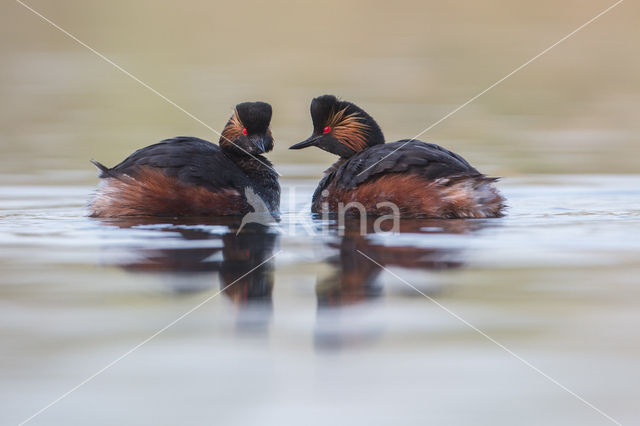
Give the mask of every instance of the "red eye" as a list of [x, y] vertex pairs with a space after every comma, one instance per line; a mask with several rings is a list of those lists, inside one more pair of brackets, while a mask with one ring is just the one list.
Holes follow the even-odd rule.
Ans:
[[326, 134], [330, 132], [331, 131], [331, 127], [327, 126], [323, 129], [323, 133]]
[[243, 135], [245, 135], [245, 137], [248, 133], [246, 128], [243, 128], [242, 131]]

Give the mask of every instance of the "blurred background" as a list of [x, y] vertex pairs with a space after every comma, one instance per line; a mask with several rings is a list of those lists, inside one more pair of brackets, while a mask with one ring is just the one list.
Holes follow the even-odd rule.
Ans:
[[[251, 230], [236, 237], [234, 220], [186, 221], [99, 221], [85, 217], [85, 205], [97, 181], [91, 157], [112, 166], [140, 147], [177, 135], [191, 135], [217, 142], [216, 135], [16, 2], [0, 5], [0, 388], [1, 424], [115, 424], [158, 425], [218, 423], [229, 424], [365, 424], [546, 425], [638, 424], [640, 264], [640, 104], [639, 5], [633, 1], [623, 3], [420, 137], [458, 152], [485, 173], [505, 178], [499, 183], [511, 206], [507, 218], [492, 220], [404, 221], [399, 236], [359, 235], [357, 222], [344, 227], [309, 217], [307, 204], [321, 174], [336, 158], [319, 150], [288, 151], [288, 146], [310, 135], [309, 101], [327, 92], [359, 104], [377, 120], [389, 141], [414, 136], [611, 5], [608, 0], [443, 2], [435, 1], [212, 2], [28, 0], [28, 5], [215, 129], [221, 130], [236, 103], [258, 99], [272, 103], [275, 150], [269, 156], [283, 177], [283, 229]], [[359, 249], [603, 411], [599, 413], [360, 255]], [[208, 297], [210, 302], [35, 418], [34, 413]], [[267, 262], [218, 296], [220, 290], [263, 262]], [[328, 227], [322, 236], [310, 231]]]
[[[321, 2], [224, 2], [194, 1], [186, 4], [166, 1], [104, 2], [63, 1], [54, 3], [35, 0], [29, 5], [217, 130], [221, 130], [236, 102], [263, 99], [275, 107], [272, 127], [278, 143], [271, 157], [276, 164], [320, 163], [319, 172], [333, 157], [318, 150], [287, 152], [288, 145], [307, 137], [312, 129], [308, 109], [311, 97], [330, 92], [360, 105], [376, 118], [389, 141], [412, 137], [612, 4], [608, 1], [474, 2]], [[627, 1], [424, 135], [423, 139], [446, 145], [493, 174], [508, 175], [524, 173], [638, 173], [638, 107], [640, 92], [640, 56], [634, 54], [640, 33], [637, 23], [639, 7]], [[112, 165], [137, 148], [174, 135], [193, 135], [216, 141], [219, 137], [19, 5], [11, 2], [4, 4], [0, 46], [3, 66], [0, 74], [2, 171], [20, 173], [92, 169], [86, 161], [93, 157]], [[82, 183], [94, 182], [89, 176]]]

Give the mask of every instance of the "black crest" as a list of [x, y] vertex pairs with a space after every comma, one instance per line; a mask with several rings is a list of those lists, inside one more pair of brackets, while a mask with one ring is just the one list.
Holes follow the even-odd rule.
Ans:
[[310, 106], [310, 111], [314, 129], [310, 138], [289, 148], [294, 149], [300, 149], [310, 146], [315, 146], [344, 158], [348, 158], [358, 152], [375, 145], [384, 144], [384, 136], [379, 126], [369, 114], [351, 102], [343, 101], [332, 95], [323, 95], [313, 99]]
[[240, 119], [249, 133], [264, 133], [269, 126], [272, 115], [272, 108], [268, 103], [262, 102], [246, 102], [236, 105], [236, 110]]

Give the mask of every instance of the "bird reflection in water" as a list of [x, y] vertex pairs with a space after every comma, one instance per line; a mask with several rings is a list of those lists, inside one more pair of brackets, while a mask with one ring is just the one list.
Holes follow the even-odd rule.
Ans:
[[[316, 292], [318, 309], [313, 342], [318, 350], [334, 350], [371, 343], [383, 332], [384, 324], [369, 322], [380, 317], [364, 310], [364, 321], [354, 321], [354, 306], [372, 306], [364, 302], [381, 300], [386, 289], [380, 279], [385, 267], [402, 268], [424, 274], [425, 278], [412, 283], [426, 293], [435, 296], [439, 290], [432, 282], [433, 272], [463, 267], [463, 247], [456, 248], [428, 247], [429, 235], [444, 235], [469, 234], [488, 226], [486, 221], [470, 220], [437, 220], [415, 219], [400, 221], [400, 235], [409, 239], [375, 235], [371, 224], [362, 232], [359, 218], [346, 219], [344, 231], [339, 234], [337, 225], [330, 225], [329, 236], [325, 244], [337, 254], [323, 261], [333, 269], [330, 275], [317, 279]], [[134, 249], [133, 261], [130, 256], [118, 265], [131, 272], [158, 273], [170, 277], [173, 291], [180, 294], [211, 290], [216, 284], [210, 272], [217, 272], [222, 292], [238, 308], [236, 317], [237, 331], [265, 334], [273, 316], [272, 293], [274, 282], [274, 260], [269, 258], [274, 255], [280, 234], [261, 225], [249, 224], [237, 236], [236, 231], [240, 225], [240, 218], [183, 220], [168, 223], [142, 220], [103, 220], [104, 224], [135, 229], [160, 231], [176, 234], [180, 237], [179, 244], [172, 238], [156, 239], [152, 247], [148, 245]], [[403, 295], [422, 296], [410, 288]], [[412, 236], [419, 237], [420, 245], [410, 244]]]
[[[419, 236], [420, 245], [402, 244], [392, 235], [373, 238], [373, 223], [367, 223], [363, 234], [359, 217], [345, 220], [341, 236], [337, 236], [339, 229], [335, 225], [333, 231], [336, 237], [328, 246], [337, 250], [337, 254], [326, 261], [334, 270], [328, 277], [318, 279], [316, 289], [318, 304], [318, 314], [314, 341], [317, 349], [327, 349], [332, 350], [361, 345], [376, 339], [382, 331], [382, 327], [365, 320], [358, 326], [352, 325], [359, 322], [353, 316], [358, 314], [358, 310], [342, 308], [380, 299], [384, 293], [383, 283], [378, 279], [385, 268], [402, 268], [424, 273], [421, 282], [411, 283], [427, 294], [434, 296], [442, 289], [427, 280], [433, 279], [431, 272], [455, 269], [463, 266], [463, 248], [442, 248], [425, 246], [424, 242], [429, 240], [429, 235], [451, 235], [472, 233], [486, 226], [486, 221], [466, 220], [420, 219], [401, 220], [399, 230], [406, 237], [412, 234]], [[422, 297], [419, 293], [409, 288], [404, 294]], [[409, 237], [400, 241], [410, 241]], [[367, 319], [372, 319], [366, 312]]]
[[183, 244], [176, 244], [174, 239], [158, 239], [158, 245], [151, 248], [147, 246], [134, 249], [134, 255], [119, 264], [125, 270], [138, 273], [161, 273], [170, 279], [172, 290], [179, 294], [183, 294], [211, 290], [216, 282], [211, 275], [212, 271], [218, 273], [220, 290], [238, 308], [236, 321], [239, 331], [248, 332], [262, 332], [266, 330], [272, 316], [272, 291], [274, 283], [274, 261], [272, 257], [277, 243], [278, 235], [267, 227], [256, 224], [246, 225], [242, 231], [236, 235], [241, 218], [223, 217], [219, 218], [166, 220], [160, 222], [156, 219], [123, 219], [101, 220], [104, 224], [126, 228], [162, 231], [179, 235]]

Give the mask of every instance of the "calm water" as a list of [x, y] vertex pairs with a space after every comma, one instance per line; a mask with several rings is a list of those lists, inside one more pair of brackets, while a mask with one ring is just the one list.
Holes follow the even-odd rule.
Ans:
[[[304, 207], [313, 187], [310, 181], [284, 180], [287, 195], [293, 186], [302, 200], [282, 203], [293, 206], [278, 225], [234, 234], [235, 220], [151, 221], [140, 220], [104, 221], [83, 217], [90, 186], [4, 186], [0, 191], [0, 255], [2, 259], [3, 424], [15, 424], [206, 299], [207, 303], [36, 419], [32, 424], [113, 424], [126, 412], [127, 424], [182, 424], [214, 421], [323, 424], [340, 415], [357, 424], [384, 424], [401, 415], [408, 423], [471, 424], [571, 424], [607, 424], [607, 420], [404, 283], [401, 278], [606, 412], [631, 425], [637, 416], [638, 355], [640, 244], [640, 176], [568, 176], [517, 177], [501, 185], [511, 204], [509, 217], [495, 220], [404, 221], [399, 235], [359, 235], [357, 223], [348, 222], [342, 232], [334, 223], [311, 220]], [[389, 269], [384, 271], [356, 250]]]
[[399, 235], [359, 234], [359, 222], [338, 223], [311, 218], [306, 205], [321, 173], [334, 158], [317, 150], [287, 151], [288, 146], [307, 137], [311, 130], [308, 106], [311, 97], [328, 92], [357, 102], [376, 118], [389, 140], [412, 137], [613, 3], [602, 0], [574, 2], [400, 2], [386, 3], [327, 1], [315, 4], [263, 2], [98, 2], [32, 0], [34, 8], [214, 128], [221, 129], [237, 102], [261, 99], [273, 104], [276, 147], [270, 156], [283, 177], [283, 220], [268, 228], [249, 228], [236, 236], [237, 220], [196, 219], [187, 221], [87, 219], [84, 206], [97, 182], [90, 157], [111, 166], [139, 147], [179, 134], [218, 139], [207, 129], [14, 2], [0, 7], [0, 423], [15, 426], [165, 327], [169, 327], [31, 421], [33, 425], [101, 425], [270, 424], [605, 425], [614, 423], [571, 392], [626, 425], [639, 424], [640, 292], [640, 77], [638, 4], [627, 1], [422, 136], [458, 152], [488, 174], [505, 177], [499, 185], [511, 205], [507, 217], [493, 220], [403, 221]]

